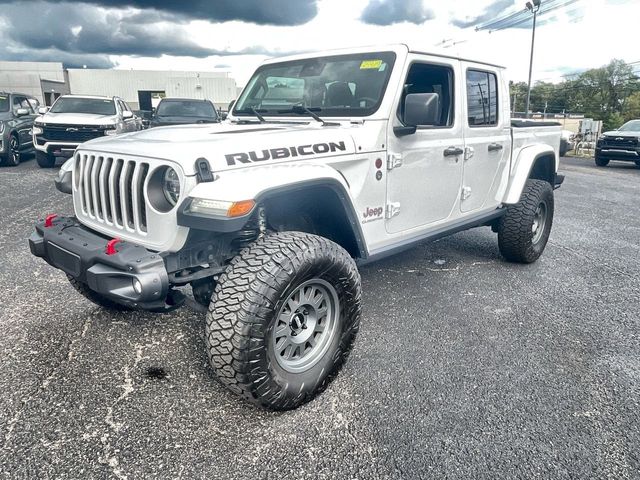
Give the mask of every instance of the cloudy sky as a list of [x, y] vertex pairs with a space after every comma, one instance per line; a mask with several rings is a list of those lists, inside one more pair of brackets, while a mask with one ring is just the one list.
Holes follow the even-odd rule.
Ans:
[[[530, 42], [530, 22], [499, 31], [476, 31], [476, 27], [524, 9], [525, 0], [189, 0], [99, 0], [79, 2], [0, 0], [0, 60], [62, 61], [67, 65], [106, 68], [180, 70], [230, 70], [241, 86], [259, 62], [267, 57], [312, 50], [387, 43], [409, 42], [428, 50], [440, 50], [495, 61], [509, 67], [512, 80], [527, 80]], [[640, 60], [635, 33], [640, 16], [640, 0], [543, 0], [543, 6], [558, 6], [541, 16], [537, 37], [534, 79], [553, 80], [564, 74], [604, 64], [614, 57], [633, 62]]]

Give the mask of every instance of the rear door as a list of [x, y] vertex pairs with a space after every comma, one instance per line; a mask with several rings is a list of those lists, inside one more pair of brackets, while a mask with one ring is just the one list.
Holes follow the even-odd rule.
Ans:
[[497, 195], [503, 175], [508, 167], [511, 146], [510, 123], [506, 109], [501, 107], [506, 102], [507, 94], [503, 88], [500, 70], [484, 66], [478, 66], [463, 62], [466, 104], [464, 134], [466, 151], [463, 172], [462, 198], [460, 210], [464, 213], [495, 206], [499, 203]]
[[[427, 226], [446, 219], [456, 214], [462, 176], [463, 129], [459, 62], [454, 60], [410, 54], [397, 101], [388, 136], [387, 215], [386, 229], [390, 234]], [[414, 134], [398, 137], [393, 130], [393, 126], [401, 126], [402, 108], [405, 96], [410, 93], [438, 93], [441, 107], [438, 125], [419, 126]]]

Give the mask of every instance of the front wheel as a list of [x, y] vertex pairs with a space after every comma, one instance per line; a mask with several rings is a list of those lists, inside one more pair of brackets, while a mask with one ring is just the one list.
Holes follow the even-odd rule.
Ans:
[[342, 247], [322, 237], [298, 232], [284, 232], [265, 236], [244, 250], [233, 260], [217, 283], [207, 317], [206, 336], [209, 358], [218, 379], [233, 392], [252, 402], [271, 409], [284, 410], [295, 408], [307, 402], [324, 389], [341, 368], [355, 341], [361, 315], [361, 288], [360, 277], [354, 261]]
[[519, 203], [507, 206], [507, 210], [505, 214], [500, 220], [498, 227], [498, 237], [500, 253], [509, 261], [519, 263], [533, 263], [541, 256], [546, 246], [552, 227], [554, 212], [554, 198], [552, 186], [546, 181], [534, 179], [529, 179], [526, 183]]
[[55, 165], [56, 159], [54, 155], [38, 150], [36, 150], [36, 160], [40, 168], [53, 168]]
[[610, 160], [601, 158], [597, 154], [595, 157], [595, 164], [600, 167], [605, 167], [609, 164]]
[[16, 134], [12, 134], [9, 139], [9, 150], [7, 154], [6, 161], [6, 166], [16, 166], [20, 164], [21, 159], [20, 144], [18, 136]]

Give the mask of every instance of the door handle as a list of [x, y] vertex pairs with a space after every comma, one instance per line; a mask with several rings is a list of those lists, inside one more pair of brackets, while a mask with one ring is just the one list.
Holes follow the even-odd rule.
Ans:
[[456, 147], [447, 147], [449, 148], [445, 149], [443, 153], [445, 157], [455, 156], [459, 156], [464, 154], [464, 150], [462, 148]]
[[488, 145], [488, 151], [492, 152], [493, 151], [498, 151], [503, 149], [503, 145], [501, 144], [496, 143], [492, 143]]

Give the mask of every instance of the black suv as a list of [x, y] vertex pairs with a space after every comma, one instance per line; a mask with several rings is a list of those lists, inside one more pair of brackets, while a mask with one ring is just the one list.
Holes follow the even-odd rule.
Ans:
[[0, 164], [4, 165], [15, 166], [20, 163], [22, 154], [33, 152], [33, 147], [31, 131], [34, 119], [36, 118], [39, 106], [38, 100], [25, 94], [0, 92]]
[[611, 160], [620, 161], [631, 161], [640, 167], [640, 119], [629, 121], [616, 130], [603, 133], [597, 141], [595, 157], [595, 162], [597, 166], [603, 167], [608, 165]]
[[220, 122], [220, 118], [216, 109], [212, 102], [208, 100], [171, 98], [166, 98], [161, 100], [154, 112], [149, 124], [150, 127], [185, 124], [191, 124], [214, 123]]

